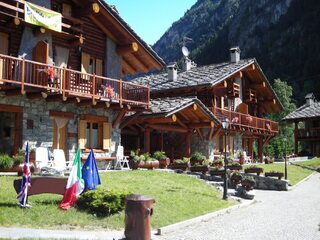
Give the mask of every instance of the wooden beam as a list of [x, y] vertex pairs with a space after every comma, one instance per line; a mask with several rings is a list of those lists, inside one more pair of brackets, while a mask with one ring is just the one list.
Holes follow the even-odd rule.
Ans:
[[88, 5], [84, 5], [81, 9], [76, 9], [78, 10], [74, 11], [74, 17], [77, 18], [81, 18], [89, 16], [96, 14], [100, 12], [100, 7], [98, 3], [92, 3]]
[[189, 127], [178, 118], [176, 118], [176, 122], [182, 127], [184, 128], [188, 128]]
[[100, 116], [98, 116], [85, 114], [84, 115], [80, 115], [80, 120], [83, 120], [95, 122], [108, 122], [108, 117]]
[[57, 111], [50, 110], [49, 112], [49, 116], [52, 117], [60, 117], [70, 119], [74, 119], [75, 114], [71, 112], [67, 112]]
[[186, 134], [186, 140], [185, 151], [185, 155], [186, 157], [190, 157], [191, 151], [191, 142], [192, 132], [190, 131], [189, 130]]
[[137, 72], [137, 69], [126, 61], [123, 57], [122, 59], [123, 67], [125, 70], [126, 71], [130, 73], [134, 73]]
[[202, 122], [198, 123], [194, 123], [188, 124], [189, 128], [212, 128], [212, 122]]
[[145, 152], [149, 152], [150, 154], [150, 129], [148, 126], [145, 130], [145, 139], [144, 137], [145, 141], [145, 145], [144, 143], [145, 148]]
[[132, 124], [134, 120], [135, 120], [143, 113], [141, 112], [136, 112], [136, 113], [125, 119], [126, 120], [122, 122], [119, 127], [121, 129]]
[[109, 38], [115, 42], [117, 42], [117, 37], [115, 37], [115, 35], [108, 29], [98, 20], [93, 16], [88, 17], [93, 21], [93, 23], [97, 25]]
[[213, 127], [212, 127], [209, 132], [208, 135], [208, 140], [211, 141], [213, 137], [214, 129]]
[[219, 127], [215, 133], [213, 134], [212, 138], [214, 138], [221, 132], [222, 128], [223, 127]]
[[80, 101], [82, 102], [77, 103], [77, 106], [81, 107], [82, 106], [93, 106], [94, 105], [92, 99], [89, 99], [85, 100]]
[[128, 54], [137, 52], [139, 49], [139, 47], [137, 43], [136, 42], [132, 42], [132, 43], [124, 45], [118, 45], [116, 49], [116, 52], [120, 55], [126, 55]]
[[113, 120], [112, 127], [115, 128], [115, 126], [119, 124], [123, 118], [127, 111], [127, 109], [123, 108], [118, 114], [114, 121]]
[[137, 55], [129, 54], [126, 55], [122, 57], [125, 58], [127, 63], [130, 63], [131, 67], [133, 64], [137, 70], [141, 70], [141, 71], [145, 72], [149, 71], [149, 67], [145, 65], [142, 61], [142, 60], [139, 59]]
[[204, 138], [202, 133], [200, 129], [198, 128], [195, 129], [197, 134], [199, 138], [203, 143], [204, 139]]
[[174, 132], [185, 133], [189, 131], [186, 129], [184, 129], [180, 127], [172, 126], [168, 125], [164, 125], [148, 124], [150, 125], [146, 125], [149, 127], [156, 130], [165, 131], [169, 131]]
[[265, 88], [266, 86], [266, 85], [265, 81], [264, 81], [260, 83], [250, 84], [251, 85], [247, 88]]
[[18, 106], [10, 105], [0, 104], [0, 112], [23, 112], [23, 108]]

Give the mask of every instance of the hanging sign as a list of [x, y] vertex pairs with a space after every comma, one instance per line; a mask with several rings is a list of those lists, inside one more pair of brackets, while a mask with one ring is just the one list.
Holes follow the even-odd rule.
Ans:
[[38, 26], [42, 26], [49, 29], [59, 32], [61, 32], [62, 16], [60, 13], [56, 12], [53, 11], [39, 6], [28, 2], [25, 2], [25, 22], [27, 22]]

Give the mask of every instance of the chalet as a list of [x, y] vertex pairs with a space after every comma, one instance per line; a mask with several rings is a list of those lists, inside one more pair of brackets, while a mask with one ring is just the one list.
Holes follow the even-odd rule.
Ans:
[[301, 154], [305, 155], [316, 156], [320, 156], [320, 102], [317, 102], [313, 93], [311, 93], [306, 95], [305, 99], [307, 100], [305, 104], [283, 118], [283, 121], [294, 123], [295, 128], [294, 132], [295, 144], [295, 154], [298, 154], [298, 146], [300, 141], [302, 149]]
[[120, 80], [123, 76], [140, 72], [146, 72], [152, 69], [161, 69], [164, 64], [163, 60], [137, 35], [119, 15], [115, 8], [110, 6], [101, 0], [80, 1], [76, 0], [32, 0], [28, 1], [20, 0], [2, 0], [0, 4], [0, 152], [6, 152], [13, 155], [28, 140], [31, 148], [42, 146], [63, 149], [68, 157], [72, 157], [78, 146], [85, 151], [90, 148], [94, 148], [104, 159], [110, 157], [120, 143], [120, 133], [119, 124], [124, 115], [129, 112], [133, 114], [137, 112], [145, 111], [150, 108], [150, 91], [149, 87], [127, 82]]
[[[230, 54], [230, 62], [198, 67], [186, 57], [182, 72], [178, 72], [177, 65], [170, 64], [166, 73], [137, 78], [132, 81], [137, 84], [149, 85], [151, 89], [151, 111], [144, 113], [140, 112], [130, 116], [121, 124], [123, 145], [127, 148], [140, 148], [148, 152], [152, 152], [156, 150], [163, 150], [172, 158], [180, 158], [184, 156], [189, 156], [191, 152], [200, 151], [208, 157], [212, 158], [226, 151], [233, 153], [238, 150], [246, 151], [247, 155], [253, 157], [254, 143], [257, 147], [259, 160], [262, 160], [263, 152], [263, 146], [278, 133], [278, 123], [267, 119], [263, 116], [269, 113], [282, 111], [283, 107], [259, 65], [255, 59], [240, 59], [240, 48], [232, 48]], [[221, 124], [225, 119], [229, 119], [230, 125], [226, 144], [224, 139]]]

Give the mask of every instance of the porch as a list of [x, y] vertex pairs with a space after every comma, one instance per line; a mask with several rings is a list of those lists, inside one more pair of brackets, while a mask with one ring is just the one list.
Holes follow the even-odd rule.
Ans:
[[[5, 91], [7, 96], [13, 96], [21, 94], [26, 95], [29, 99], [43, 98], [49, 101], [60, 101], [76, 103], [81, 106], [87, 106], [123, 108], [125, 104], [129, 110], [133, 107], [149, 109], [150, 95], [150, 91], [149, 87], [109, 78], [93, 74], [83, 73], [75, 70], [53, 66], [37, 62], [0, 54], [0, 90]], [[49, 81], [49, 73], [53, 68], [54, 78], [52, 85]]]

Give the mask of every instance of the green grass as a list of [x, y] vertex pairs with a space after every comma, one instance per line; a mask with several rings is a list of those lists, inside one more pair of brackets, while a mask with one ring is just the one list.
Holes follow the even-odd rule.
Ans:
[[[288, 174], [288, 179], [290, 184], [293, 185], [297, 184], [300, 181], [311, 174], [314, 171], [310, 170], [301, 168], [301, 167], [288, 164], [287, 166]], [[278, 164], [272, 163], [274, 164], [255, 164], [255, 165], [264, 169], [263, 176], [265, 172], [275, 171], [278, 172], [285, 172], [285, 164], [283, 163], [276, 163]], [[314, 168], [320, 167], [320, 158], [302, 162], [298, 162], [295, 164], [297, 164]], [[243, 167], [246, 168], [247, 166]]]
[[[218, 192], [212, 187], [200, 180], [184, 175], [154, 171], [114, 171], [100, 174], [103, 188], [116, 189], [124, 189], [131, 192], [150, 196], [155, 199], [154, 210], [154, 214], [152, 218], [152, 227], [156, 228], [188, 219], [207, 213], [219, 210], [235, 204], [234, 200], [226, 202], [222, 200], [222, 194]], [[119, 229], [124, 227], [124, 212], [105, 218], [98, 218], [92, 215], [79, 211], [75, 208], [65, 211], [57, 208], [63, 196], [47, 194], [37, 195], [29, 197], [29, 202], [33, 207], [29, 209], [20, 209], [15, 199], [16, 194], [12, 185], [13, 181], [16, 177], [0, 176], [0, 226], [8, 226], [65, 229], [81, 228], [90, 229]]]

